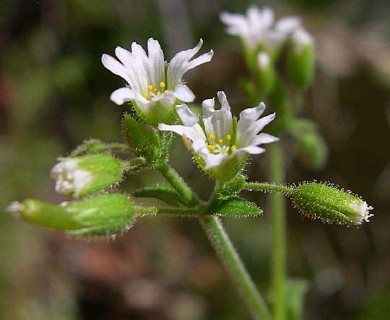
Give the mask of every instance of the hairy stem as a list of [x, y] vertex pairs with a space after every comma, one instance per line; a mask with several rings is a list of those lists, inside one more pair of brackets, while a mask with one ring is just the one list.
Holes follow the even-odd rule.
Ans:
[[[286, 320], [286, 314], [285, 308], [286, 302], [286, 245], [286, 225], [285, 200], [283, 195], [279, 193], [275, 193], [270, 195], [272, 215], [273, 237], [273, 248], [272, 269], [273, 273], [272, 277], [273, 287], [273, 294], [274, 316], [274, 320]], [[283, 184], [285, 179], [284, 177], [283, 156], [280, 144], [271, 144], [268, 150], [269, 156], [270, 176], [270, 180], [278, 184]]]
[[279, 185], [271, 183], [248, 182], [243, 185], [243, 189], [251, 191], [273, 192], [288, 194], [294, 191], [294, 189], [290, 187], [282, 185]]
[[178, 192], [178, 194], [182, 196], [185, 201], [189, 206], [193, 206], [198, 204], [200, 202], [198, 198], [188, 186], [175, 170], [167, 164], [166, 163], [162, 165], [158, 168], [160, 172], [177, 192]]
[[[238, 289], [241, 293], [242, 298], [245, 304], [251, 312], [253, 319], [270, 320], [270, 314], [264, 300], [256, 288], [234, 247], [225, 231], [223, 226], [217, 217], [207, 214], [208, 208], [212, 205], [215, 194], [213, 194], [208, 202], [208, 207], [203, 207], [199, 206], [196, 208], [183, 209], [189, 211], [189, 216], [193, 215], [193, 210], [198, 209], [199, 210], [196, 214], [201, 224], [217, 253]], [[200, 202], [198, 198], [174, 169], [167, 164], [158, 168], [159, 170], [176, 191], [185, 198], [188, 202], [196, 205]]]
[[264, 300], [260, 295], [236, 251], [224, 229], [222, 224], [218, 217], [205, 215], [199, 218], [201, 224], [213, 246], [233, 280], [237, 286], [246, 305], [250, 311], [254, 319], [262, 319], [266, 320], [270, 319], [270, 315]]

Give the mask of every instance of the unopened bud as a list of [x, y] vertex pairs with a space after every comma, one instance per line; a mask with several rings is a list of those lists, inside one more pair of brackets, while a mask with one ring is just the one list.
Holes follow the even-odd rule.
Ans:
[[312, 36], [308, 32], [301, 28], [296, 30], [293, 34], [291, 38], [292, 44], [288, 54], [287, 62], [289, 75], [294, 82], [298, 87], [305, 88], [309, 86], [312, 82], [314, 75], [314, 69], [315, 65], [314, 58], [314, 45]]
[[80, 201], [72, 202], [66, 202], [60, 205], [51, 204], [35, 199], [27, 199], [22, 202], [14, 202], [6, 209], [11, 213], [16, 214], [26, 221], [33, 224], [53, 229], [66, 231], [68, 235], [77, 236], [109, 236], [124, 232], [131, 227], [136, 217], [135, 210], [133, 204], [125, 195], [119, 194], [103, 194]]
[[368, 222], [369, 218], [373, 216], [370, 212], [373, 208], [360, 198], [348, 192], [343, 191], [331, 186], [325, 184], [312, 182], [309, 182], [301, 184], [295, 188], [291, 195], [294, 204], [299, 211], [304, 215], [314, 219], [319, 219], [328, 223], [335, 223], [351, 225], [359, 225], [363, 222]]
[[84, 196], [109, 187], [119, 182], [122, 178], [122, 162], [118, 159], [110, 155], [104, 154], [99, 154], [68, 158], [62, 158], [59, 163], [54, 166], [51, 171], [51, 177], [56, 180], [55, 189], [58, 193], [70, 196]]

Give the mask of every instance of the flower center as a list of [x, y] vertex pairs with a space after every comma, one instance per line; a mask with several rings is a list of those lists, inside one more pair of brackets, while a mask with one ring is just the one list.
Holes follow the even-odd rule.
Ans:
[[152, 84], [148, 84], [147, 87], [147, 91], [143, 92], [142, 94], [147, 100], [151, 100], [153, 98], [162, 94], [165, 94], [169, 92], [169, 90], [165, 90], [166, 85], [165, 82], [161, 81], [158, 88], [153, 86]]
[[213, 134], [209, 134], [208, 139], [208, 149], [211, 153], [216, 154], [221, 154], [226, 155], [230, 154], [235, 150], [237, 149], [236, 145], [231, 145], [231, 141], [232, 137], [229, 133], [223, 138], [218, 138]]

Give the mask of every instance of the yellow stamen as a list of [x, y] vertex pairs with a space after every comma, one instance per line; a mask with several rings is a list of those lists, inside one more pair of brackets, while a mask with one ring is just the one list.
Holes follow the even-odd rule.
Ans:
[[208, 145], [208, 149], [211, 151], [214, 151], [216, 148], [216, 146], [214, 145]]
[[166, 94], [170, 91], [168, 90], [166, 90], [165, 89], [164, 94]]
[[226, 136], [226, 140], [230, 141], [231, 139], [231, 135], [227, 134]]
[[223, 151], [222, 153], [223, 155], [227, 155], [228, 154], [227, 151]]
[[145, 92], [144, 94], [143, 92], [143, 96], [147, 99], [149, 100], [150, 99], [150, 95], [149, 94]]
[[159, 85], [162, 89], [163, 88], [167, 85], [163, 82], [160, 82]]
[[233, 151], [237, 149], [236, 145], [233, 145], [229, 148]]
[[149, 84], [148, 86], [147, 84], [147, 88], [149, 91], [153, 90], [153, 85]]
[[156, 94], [158, 93], [158, 90], [157, 89], [153, 89], [153, 93]]
[[214, 134], [210, 134], [209, 137], [210, 140], [215, 140], [215, 138], [216, 138]]
[[218, 142], [219, 144], [223, 144], [224, 140], [223, 142], [223, 139], [219, 139]]

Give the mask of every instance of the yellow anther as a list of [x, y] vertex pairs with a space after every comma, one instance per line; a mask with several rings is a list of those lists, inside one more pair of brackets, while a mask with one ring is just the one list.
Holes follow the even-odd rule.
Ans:
[[143, 92], [143, 96], [147, 99], [149, 100], [150, 99], [150, 95], [149, 94], [145, 92], [144, 94]]
[[219, 144], [223, 144], [224, 140], [223, 142], [223, 139], [219, 139], [218, 142]]
[[165, 89], [164, 94], [166, 94], [170, 91], [168, 90], [166, 90]]
[[165, 82], [160, 82], [159, 85], [162, 89], [163, 88], [166, 86]]
[[231, 135], [229, 134], [226, 135], [226, 140], [230, 141], [231, 139]]
[[229, 148], [233, 151], [237, 149], [236, 145], [233, 145]]
[[156, 95], [158, 93], [158, 89], [153, 89], [153, 93]]
[[147, 89], [150, 91], [154, 90], [153, 89], [153, 85], [149, 84], [148, 86], [147, 84]]
[[208, 149], [211, 151], [214, 151], [216, 148], [216, 146], [214, 145], [208, 145]]
[[227, 151], [222, 151], [223, 156], [224, 155], [227, 155], [228, 154]]
[[215, 140], [215, 138], [216, 138], [214, 134], [210, 134], [209, 137], [210, 140]]

